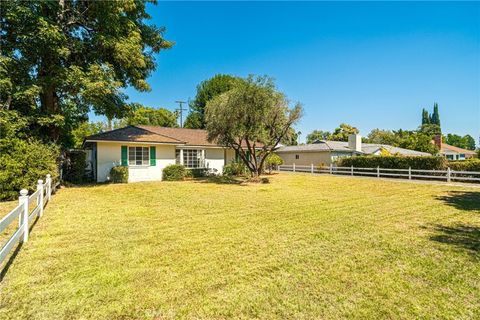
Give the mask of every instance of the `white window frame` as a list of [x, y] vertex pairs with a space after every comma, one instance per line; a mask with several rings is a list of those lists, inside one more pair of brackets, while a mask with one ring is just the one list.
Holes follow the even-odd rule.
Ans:
[[[175, 151], [176, 164], [184, 165], [187, 169], [201, 169], [205, 168], [205, 149], [185, 148], [177, 148]], [[196, 151], [196, 155], [194, 157], [193, 152]]]
[[[150, 165], [150, 150], [149, 146], [128, 146], [128, 166], [137, 167], [141, 167], [141, 166], [145, 167]], [[131, 160], [131, 150], [135, 149], [134, 154], [134, 158], [135, 159]], [[140, 160], [136, 157], [140, 155]], [[141, 150], [138, 154], [138, 149], [142, 149]], [[140, 163], [142, 164], [137, 164], [138, 161], [142, 162]]]

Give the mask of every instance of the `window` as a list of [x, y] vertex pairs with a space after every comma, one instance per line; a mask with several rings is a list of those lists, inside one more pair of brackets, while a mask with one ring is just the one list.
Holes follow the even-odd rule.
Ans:
[[299, 155], [295, 155], [295, 159], [299, 160], [297, 159], [299, 159]]
[[454, 155], [450, 154], [446, 154], [446, 159], [449, 160], [454, 160]]
[[149, 164], [149, 148], [147, 147], [129, 147], [129, 153], [128, 164], [131, 166], [141, 166], [139, 165], [148, 166]]
[[[202, 150], [194, 149], [183, 149], [183, 165], [188, 168], [202, 168], [204, 167], [204, 163], [203, 154]], [[177, 148], [176, 153], [176, 163], [178, 164], [182, 163], [180, 160], [181, 150]]]
[[459, 159], [460, 160], [464, 160], [465, 158], [465, 154], [459, 154], [458, 160]]

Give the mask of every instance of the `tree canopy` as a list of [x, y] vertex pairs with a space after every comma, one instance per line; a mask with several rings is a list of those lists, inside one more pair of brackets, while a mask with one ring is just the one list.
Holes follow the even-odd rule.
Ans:
[[1, 1], [0, 74], [0, 104], [2, 108], [17, 111], [24, 116], [31, 116], [35, 119], [30, 124], [35, 133], [45, 140], [59, 142], [61, 135], [72, 130], [77, 124], [86, 120], [89, 111], [111, 118], [122, 118], [129, 110], [129, 105], [125, 102], [127, 98], [122, 89], [129, 86], [141, 91], [148, 91], [150, 88], [146, 80], [155, 68], [155, 54], [161, 50], [171, 47], [172, 43], [164, 39], [163, 35], [165, 28], [145, 23], [150, 17], [146, 12], [146, 2], [133, 0], [125, 1], [62, 0], [54, 1], [18, 1]]
[[147, 125], [167, 127], [177, 127], [177, 114], [171, 111], [164, 108], [153, 108], [137, 105], [133, 110], [126, 114], [126, 115], [120, 122], [120, 126], [133, 125]]
[[447, 134], [447, 135], [444, 139], [445, 143], [446, 143], [453, 146], [470, 150], [475, 150], [475, 139], [469, 135], [468, 134], [462, 137], [462, 136], [455, 134]]
[[197, 92], [194, 100], [190, 102], [191, 113], [187, 116], [184, 127], [186, 128], [199, 129], [205, 128], [205, 109], [208, 102], [217, 96], [228, 91], [234, 87], [236, 82], [241, 81], [241, 79], [234, 76], [223, 74], [218, 74], [207, 80], [202, 81], [197, 87]]
[[215, 97], [207, 103], [205, 112], [206, 128], [209, 140], [234, 149], [254, 177], [260, 174], [266, 158], [273, 150], [291, 131], [292, 126], [301, 118], [302, 108], [298, 103], [291, 108], [284, 94], [277, 90], [272, 79], [268, 77], [255, 77], [251, 76], [243, 81], [237, 81], [232, 89]]
[[314, 130], [306, 136], [306, 143], [309, 144], [313, 143], [318, 140], [328, 140], [331, 134], [330, 132], [326, 131], [318, 130]]

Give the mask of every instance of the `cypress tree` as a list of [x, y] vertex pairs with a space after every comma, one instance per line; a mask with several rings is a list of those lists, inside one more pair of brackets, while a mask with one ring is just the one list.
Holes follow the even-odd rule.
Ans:
[[433, 112], [431, 119], [431, 123], [434, 124], [438, 125], [440, 128], [440, 121], [438, 109], [438, 104], [436, 103], [434, 103], [434, 107]]
[[424, 107], [422, 110], [422, 125], [429, 124], [430, 122], [429, 114], [428, 112]]

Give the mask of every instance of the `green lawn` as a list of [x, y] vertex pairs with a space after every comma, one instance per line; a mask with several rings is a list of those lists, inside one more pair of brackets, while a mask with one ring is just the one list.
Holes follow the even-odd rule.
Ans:
[[0, 319], [155, 319], [185, 318], [196, 319], [253, 318], [273, 319], [410, 318], [480, 318], [480, 189], [345, 177], [282, 174], [271, 177], [271, 184], [246, 185], [193, 182], [167, 182], [70, 188], [60, 190], [46, 209], [44, 217], [35, 225], [29, 242], [20, 250], [0, 284]]

